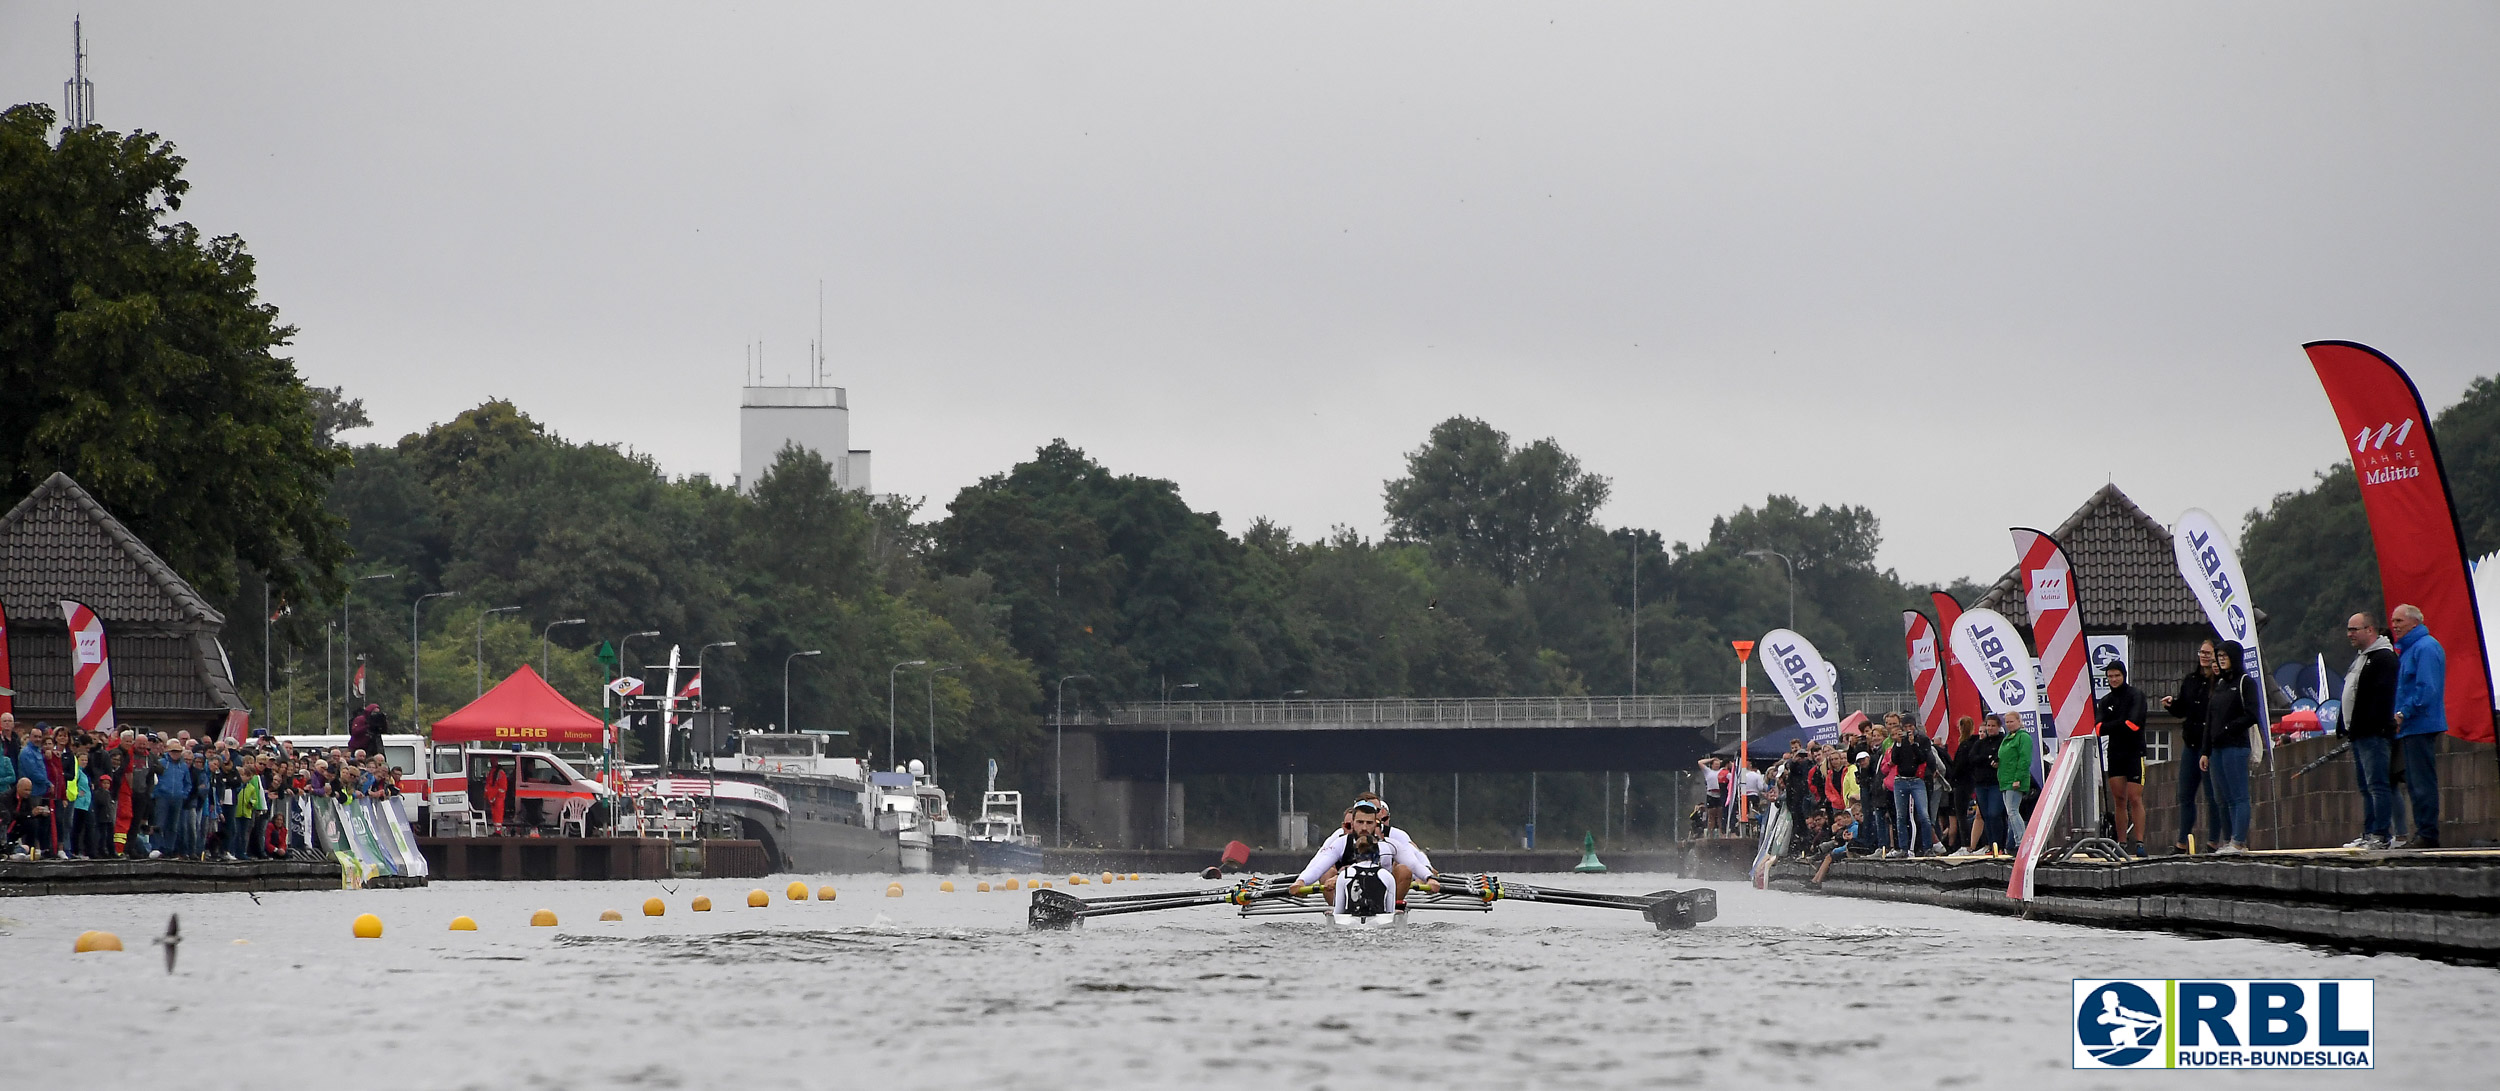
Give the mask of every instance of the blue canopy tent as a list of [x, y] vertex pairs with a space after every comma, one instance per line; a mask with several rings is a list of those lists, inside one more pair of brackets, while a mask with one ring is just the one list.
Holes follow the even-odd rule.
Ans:
[[[1765, 763], [1777, 760], [1786, 752], [1791, 741], [1812, 742], [1812, 732], [1796, 724], [1792, 719], [1783, 716], [1764, 724], [1765, 733], [1749, 738], [1746, 745], [1748, 762]], [[1734, 756], [1738, 744], [1731, 741], [1714, 751], [1714, 756], [1729, 758]]]

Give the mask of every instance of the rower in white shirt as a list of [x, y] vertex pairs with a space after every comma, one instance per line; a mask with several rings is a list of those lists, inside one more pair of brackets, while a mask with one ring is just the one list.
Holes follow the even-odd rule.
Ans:
[[1400, 860], [1395, 846], [1381, 836], [1380, 815], [1384, 809], [1377, 800], [1362, 799], [1349, 808], [1346, 826], [1324, 843], [1296, 879], [1293, 888], [1297, 895], [1325, 891], [1336, 914], [1346, 916], [1358, 906], [1352, 882], [1341, 882], [1350, 875], [1373, 886], [1360, 901], [1377, 904], [1389, 901], [1390, 892], [1383, 880], [1395, 874]]
[[1389, 848], [1389, 859], [1383, 862], [1383, 874], [1394, 881], [1394, 908], [1403, 910], [1409, 888], [1417, 883], [1427, 883], [1426, 890], [1436, 889], [1428, 884], [1435, 872], [1428, 857], [1403, 830], [1389, 824], [1389, 806], [1377, 795], [1366, 792], [1345, 812], [1345, 824], [1324, 841], [1297, 883], [1308, 886], [1316, 882], [1336, 900], [1335, 880], [1341, 865], [1335, 862], [1348, 854], [1348, 844], [1358, 820], [1368, 820], [1374, 830], [1374, 838]]

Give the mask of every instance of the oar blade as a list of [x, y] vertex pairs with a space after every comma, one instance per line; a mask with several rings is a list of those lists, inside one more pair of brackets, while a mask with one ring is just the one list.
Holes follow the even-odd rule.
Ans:
[[1030, 928], [1040, 930], [1065, 930], [1075, 927], [1082, 919], [1086, 906], [1083, 900], [1058, 890], [1045, 888], [1033, 891], [1028, 910], [1028, 921]]
[[1646, 896], [1650, 904], [1642, 910], [1644, 916], [1661, 931], [1685, 930], [1714, 919], [1717, 914], [1715, 889], [1703, 887], [1688, 891], [1662, 890]]

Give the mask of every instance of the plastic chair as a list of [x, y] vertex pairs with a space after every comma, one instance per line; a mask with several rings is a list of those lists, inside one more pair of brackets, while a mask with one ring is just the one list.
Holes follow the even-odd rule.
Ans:
[[587, 837], [586, 817], [591, 802], [581, 796], [568, 797], [562, 805], [559, 815], [559, 836], [566, 835], [569, 829], [571, 836]]

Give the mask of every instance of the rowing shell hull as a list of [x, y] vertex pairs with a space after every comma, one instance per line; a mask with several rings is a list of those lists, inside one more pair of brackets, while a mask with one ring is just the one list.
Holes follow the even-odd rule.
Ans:
[[1331, 923], [1339, 927], [1350, 928], [1369, 928], [1400, 927], [1407, 924], [1407, 913], [1399, 913], [1362, 917], [1331, 913], [1325, 914]]

